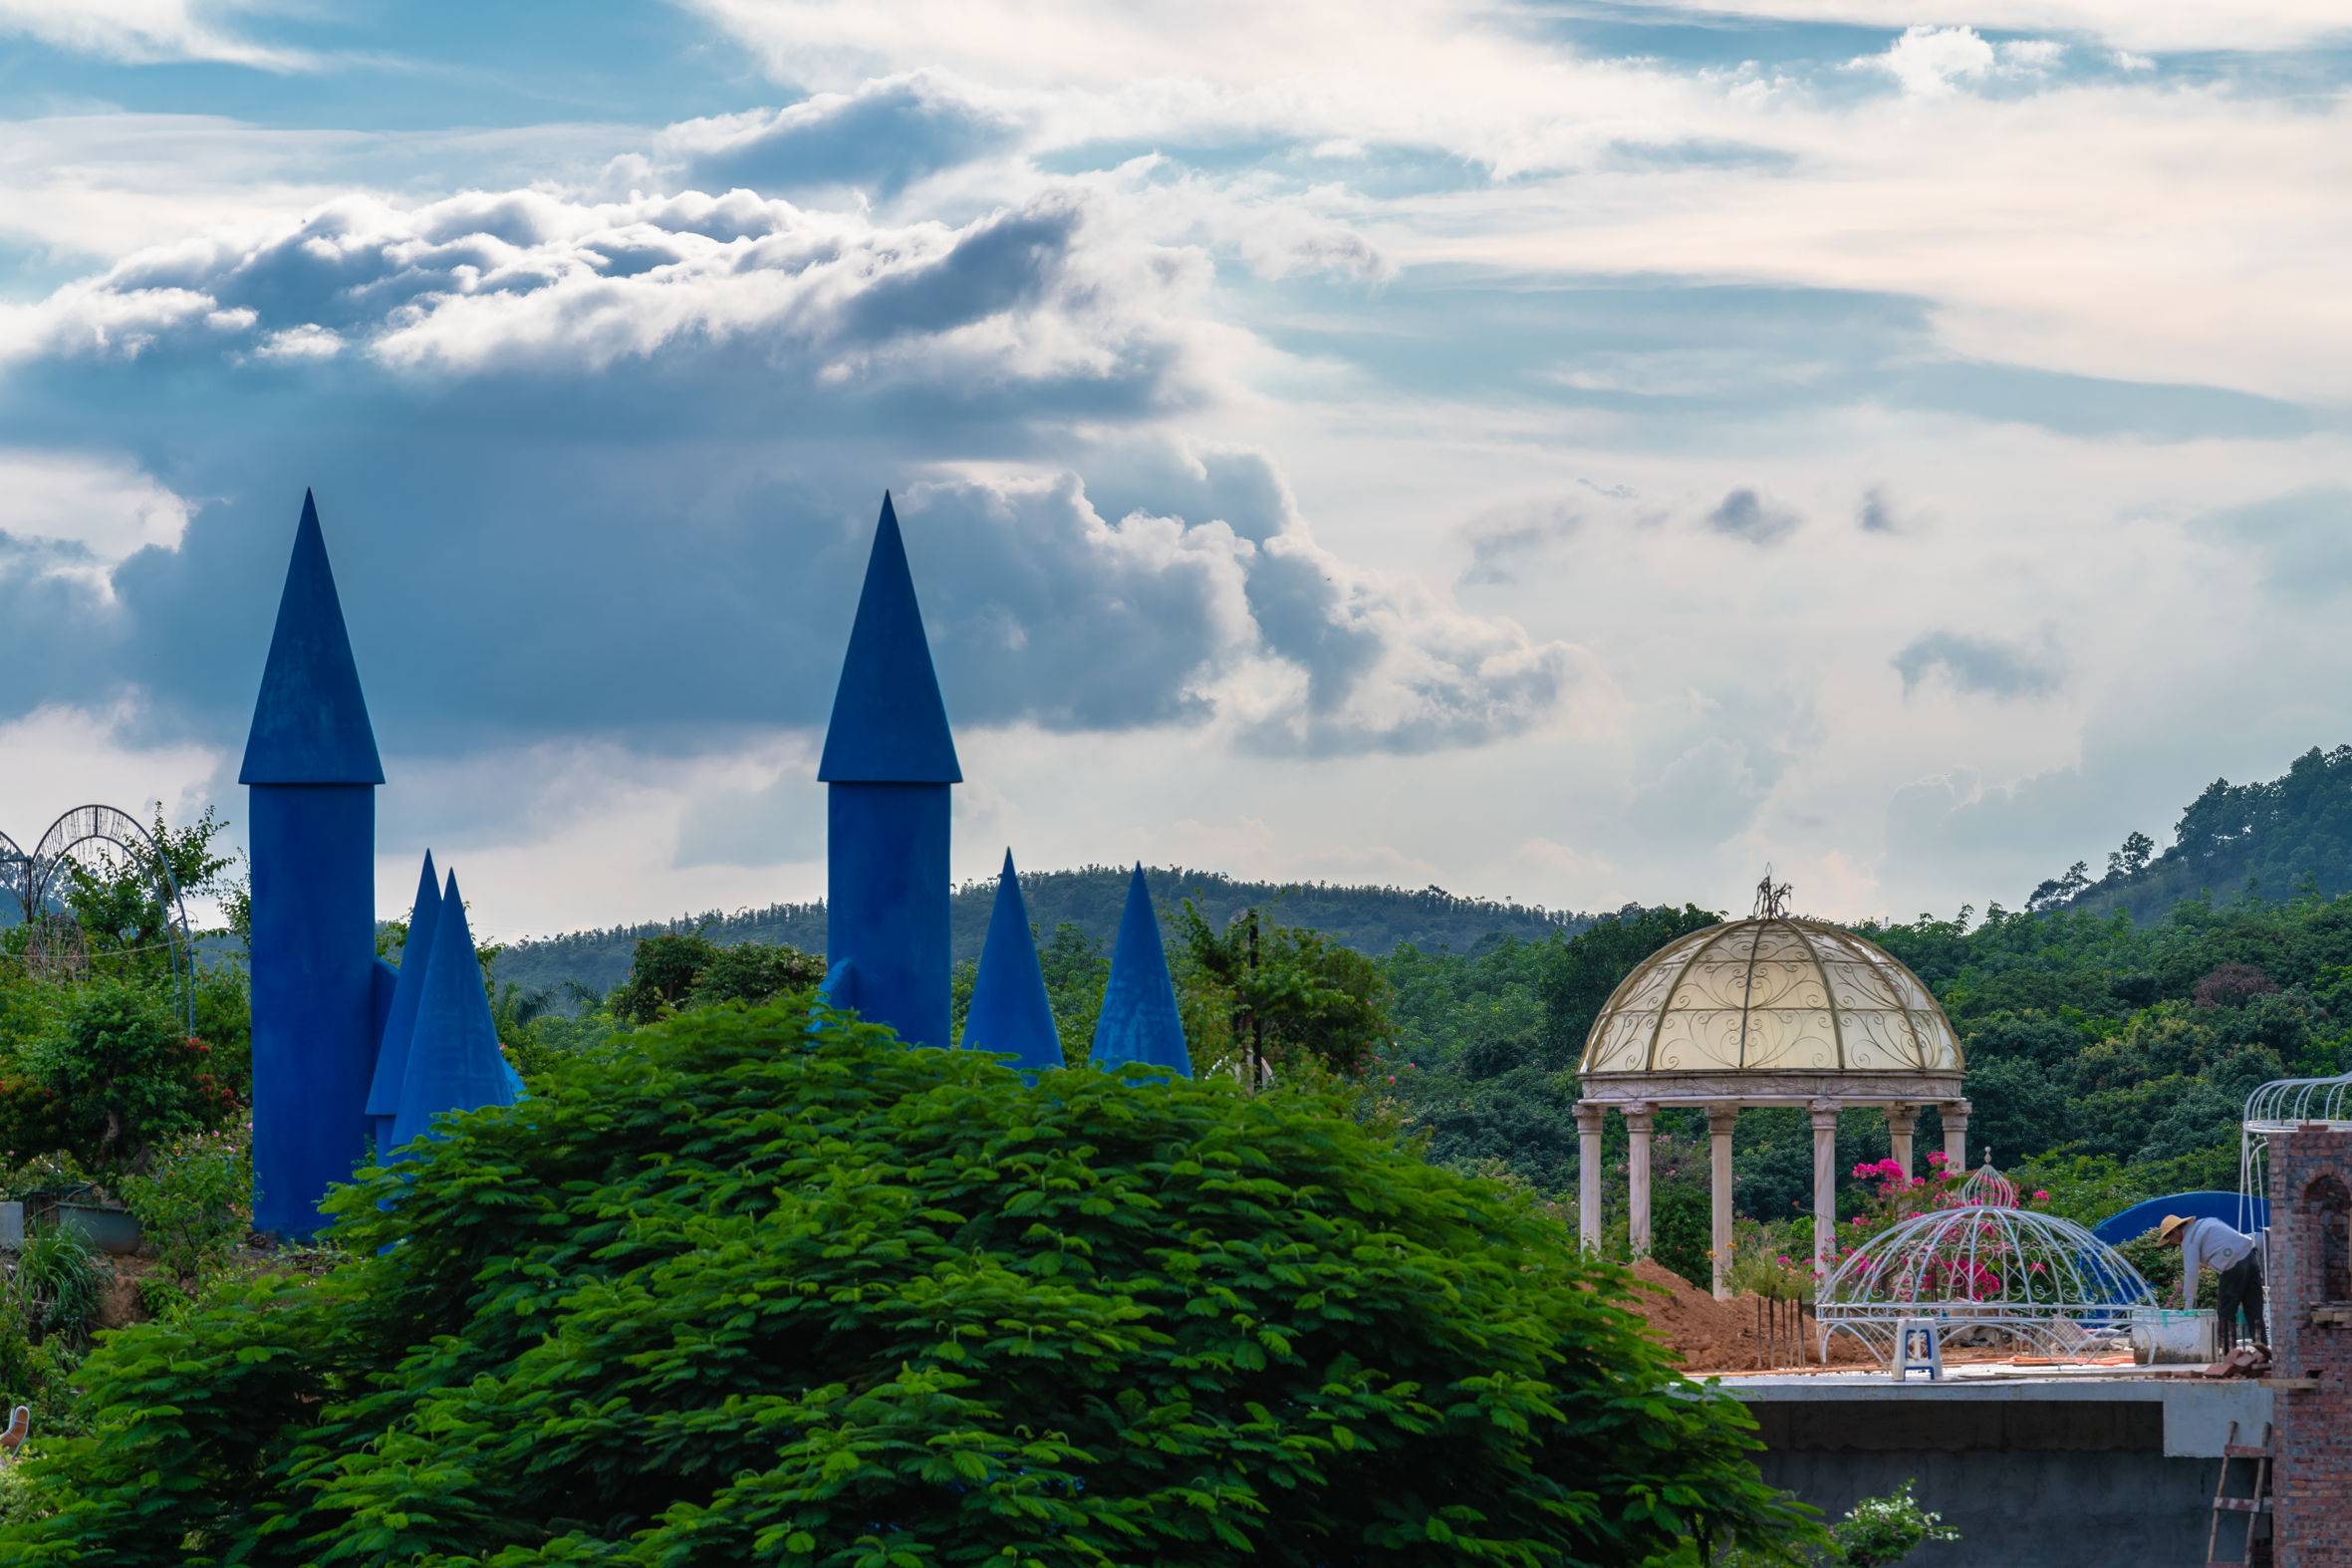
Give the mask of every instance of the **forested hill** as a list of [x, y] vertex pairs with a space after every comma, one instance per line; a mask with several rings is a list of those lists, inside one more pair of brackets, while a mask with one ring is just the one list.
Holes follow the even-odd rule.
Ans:
[[[1573, 934], [1591, 923], [1591, 915], [1450, 895], [1442, 890], [1239, 881], [1219, 873], [1181, 868], [1149, 868], [1145, 875], [1164, 915], [1186, 897], [1217, 926], [1253, 906], [1270, 921], [1316, 929], [1341, 944], [1379, 957], [1408, 942], [1426, 950], [1469, 951], [1499, 936], [1526, 938]], [[584, 931], [513, 943], [496, 960], [495, 979], [529, 992], [542, 991], [567, 1008], [574, 983], [602, 996], [626, 977], [637, 940], [662, 932], [699, 929], [716, 942], [775, 941], [818, 953], [825, 951], [826, 911], [820, 901]], [[1020, 879], [1032, 923], [1048, 935], [1062, 922], [1074, 923], [1107, 947], [1117, 927], [1130, 873], [1126, 868], [1088, 867], [1079, 870], [1023, 874]], [[992, 879], [960, 887], [950, 899], [954, 956], [977, 959], [996, 890]]]
[[2034, 890], [2027, 908], [2038, 912], [2067, 907], [2099, 915], [2121, 910], [2143, 924], [2161, 917], [2178, 904], [2207, 895], [2219, 903], [2247, 894], [2276, 903], [2310, 892], [2331, 899], [2352, 892], [2352, 745], [2324, 751], [2315, 748], [2295, 760], [2284, 776], [2264, 782], [2235, 785], [2219, 778], [2188, 806], [2174, 830], [2174, 843], [2159, 855], [2151, 837], [2135, 830], [2108, 858], [2103, 876], [2083, 861]]

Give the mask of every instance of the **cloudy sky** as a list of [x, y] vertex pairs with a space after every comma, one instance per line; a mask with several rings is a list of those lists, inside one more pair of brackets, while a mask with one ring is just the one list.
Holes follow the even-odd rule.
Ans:
[[2352, 730], [2352, 33], [2341, 0], [707, 0], [569, 8], [258, 0], [0, 0], [0, 828], [24, 837], [84, 798], [243, 815], [233, 776], [303, 487], [316, 487], [391, 781], [380, 797], [387, 913], [426, 844], [463, 871], [480, 927], [504, 936], [818, 894], [824, 874], [816, 751], [881, 492], [896, 491], [962, 754], [957, 874], [1128, 860], [1423, 886], [1590, 910], [1634, 899], [1735, 906], [1769, 861], [1815, 914], [1904, 915], [2004, 899], [2143, 828], [2167, 844], [2180, 807], [2213, 777], [2257, 778]]

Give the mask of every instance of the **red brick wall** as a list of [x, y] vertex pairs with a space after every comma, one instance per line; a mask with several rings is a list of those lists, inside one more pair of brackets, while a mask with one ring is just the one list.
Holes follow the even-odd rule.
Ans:
[[2267, 1249], [2266, 1306], [2276, 1376], [2283, 1379], [2317, 1378], [2320, 1387], [2312, 1390], [2279, 1389], [2275, 1394], [2274, 1546], [2277, 1568], [2352, 1568], [2352, 1327], [2316, 1326], [2310, 1320], [2310, 1309], [2326, 1299], [2320, 1282], [2323, 1252], [2320, 1214], [2304, 1200], [2307, 1190], [2324, 1176], [2352, 1185], [2352, 1133], [2305, 1127], [2269, 1140], [2270, 1232]]

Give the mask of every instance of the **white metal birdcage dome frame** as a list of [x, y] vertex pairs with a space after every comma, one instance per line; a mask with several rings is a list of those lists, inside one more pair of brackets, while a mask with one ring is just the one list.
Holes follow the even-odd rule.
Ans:
[[1818, 1318], [1824, 1357], [1832, 1335], [1845, 1332], [1882, 1362], [1892, 1362], [1901, 1322], [1908, 1319], [1932, 1320], [1945, 1334], [1975, 1328], [2018, 1350], [2061, 1358], [2080, 1357], [2101, 1337], [2123, 1334], [2159, 1312], [2154, 1291], [2133, 1265], [2079, 1224], [2050, 1214], [2000, 1204], [1978, 1203], [1931, 1210], [1908, 1219], [1873, 1238], [1842, 1262], [1820, 1288]]
[[1964, 1206], [1991, 1206], [2013, 1208], [2021, 1207], [2018, 1187], [1991, 1165], [1989, 1149], [1981, 1166], [1969, 1174], [1956, 1193], [1958, 1204]]

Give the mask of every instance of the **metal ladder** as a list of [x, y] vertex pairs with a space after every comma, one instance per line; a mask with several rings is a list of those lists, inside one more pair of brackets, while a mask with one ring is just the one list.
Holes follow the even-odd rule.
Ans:
[[[2251, 1568], [2269, 1563], [2268, 1537], [2260, 1539], [2261, 1555], [2255, 1555], [2260, 1519], [2271, 1512], [2270, 1482], [2270, 1427], [2265, 1423], [2260, 1443], [2248, 1444], [2238, 1442], [2238, 1424], [2232, 1420], [2228, 1428], [2213, 1505], [2206, 1561], [2208, 1568]], [[2222, 1517], [2230, 1512], [2244, 1517], [2243, 1551], [2238, 1558], [2224, 1559], [2216, 1556]], [[2231, 1463], [2243, 1460], [2253, 1463], [2252, 1493], [2241, 1497], [2226, 1494]]]

